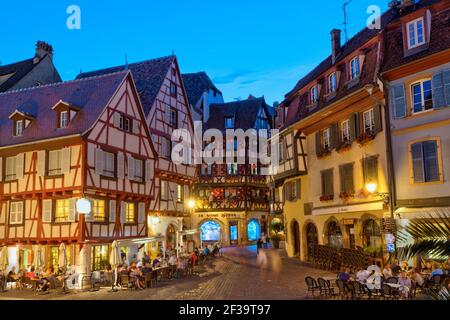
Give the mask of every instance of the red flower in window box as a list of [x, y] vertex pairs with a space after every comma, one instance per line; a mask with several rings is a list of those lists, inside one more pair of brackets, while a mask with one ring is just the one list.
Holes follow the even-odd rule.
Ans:
[[324, 202], [328, 201], [332, 201], [334, 199], [334, 195], [323, 195], [320, 197], [320, 201]]
[[355, 194], [346, 192], [342, 192], [339, 194], [339, 198], [343, 200], [348, 200], [350, 198], [354, 197], [354, 195]]

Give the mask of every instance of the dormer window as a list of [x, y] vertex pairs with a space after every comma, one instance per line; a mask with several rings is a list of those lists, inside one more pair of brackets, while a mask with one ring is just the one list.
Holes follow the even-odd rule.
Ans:
[[69, 123], [69, 112], [67, 111], [61, 111], [59, 117], [60, 118], [59, 125], [60, 128], [67, 128], [67, 127]]
[[350, 79], [348, 80], [352, 80], [357, 79], [360, 73], [360, 63], [359, 56], [353, 58], [350, 63]]
[[336, 72], [334, 72], [328, 76], [328, 93], [330, 94], [336, 92], [337, 88], [337, 81]]
[[34, 119], [34, 117], [28, 113], [24, 111], [16, 109], [9, 117], [13, 122], [13, 130], [12, 135], [15, 137], [19, 137], [23, 135], [24, 131], [31, 123]]
[[80, 112], [80, 108], [73, 105], [67, 102], [60, 100], [52, 107], [53, 110], [57, 112], [57, 128], [62, 129], [67, 128], [76, 115], [79, 110]]
[[425, 42], [424, 24], [424, 20], [422, 17], [407, 23], [406, 27], [407, 33], [408, 49], [412, 49], [424, 44]]
[[15, 123], [14, 136], [21, 136], [23, 135], [24, 125], [24, 121], [22, 120], [16, 120]]
[[225, 119], [225, 129], [234, 129], [234, 117], [228, 117], [226, 118]]
[[173, 97], [177, 97], [177, 87], [176, 83], [172, 82], [170, 82], [170, 96]]
[[315, 86], [313, 86], [310, 90], [310, 104], [315, 104], [318, 100], [318, 88], [316, 84]]

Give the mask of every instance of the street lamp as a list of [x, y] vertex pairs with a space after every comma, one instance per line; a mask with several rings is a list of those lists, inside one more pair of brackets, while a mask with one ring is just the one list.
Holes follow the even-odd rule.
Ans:
[[195, 208], [196, 204], [196, 203], [195, 199], [191, 199], [193, 198], [189, 199], [188, 199], [186, 203], [187, 207], [191, 210], [193, 210]]
[[383, 200], [386, 205], [389, 204], [389, 193], [377, 192], [378, 187], [377, 183], [373, 182], [370, 182], [366, 184], [366, 190], [373, 196], [379, 197], [383, 199]]

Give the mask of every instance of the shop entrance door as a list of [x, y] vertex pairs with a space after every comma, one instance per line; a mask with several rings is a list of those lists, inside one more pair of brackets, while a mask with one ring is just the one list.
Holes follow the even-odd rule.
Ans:
[[236, 222], [231, 222], [230, 224], [229, 231], [230, 245], [237, 245], [238, 243], [238, 226]]

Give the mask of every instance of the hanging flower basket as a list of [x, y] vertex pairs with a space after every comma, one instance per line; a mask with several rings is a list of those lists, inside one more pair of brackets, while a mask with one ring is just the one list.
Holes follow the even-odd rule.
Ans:
[[342, 192], [339, 194], [339, 198], [345, 201], [351, 199], [349, 198], [353, 198], [354, 197], [354, 193]]
[[334, 199], [334, 195], [323, 195], [320, 197], [320, 201], [322, 202], [331, 201]]

